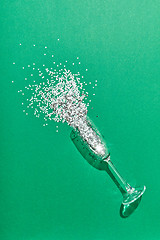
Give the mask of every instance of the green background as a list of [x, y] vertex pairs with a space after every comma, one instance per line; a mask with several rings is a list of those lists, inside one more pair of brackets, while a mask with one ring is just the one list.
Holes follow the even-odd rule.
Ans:
[[[0, 65], [0, 96], [1, 100], [0, 111], [0, 128], [1, 132], [0, 147], [0, 239], [5, 240], [73, 240], [90, 239], [95, 240], [136, 239], [155, 240], [160, 239], [160, 195], [159, 191], [160, 161], [160, 126], [159, 122], [160, 112], [160, 0], [129, 0], [98, 0], [88, 0], [84, 1], [76, 0], [48, 0], [44, 1], [18, 0], [1, 0], [0, 28], [1, 32], [0, 45], [1, 60]], [[68, 59], [72, 61], [79, 55], [84, 67], [89, 68], [86, 82], [98, 78], [98, 86], [93, 101], [93, 109], [88, 113], [107, 140], [110, 149], [112, 160], [126, 180], [132, 185], [146, 185], [147, 189], [140, 205], [134, 214], [126, 219], [121, 219], [119, 215], [119, 209], [122, 198], [120, 193], [107, 174], [92, 168], [81, 156], [75, 148], [69, 137], [71, 129], [65, 124], [61, 124], [57, 135], [54, 122], [47, 127], [43, 127], [41, 121], [32, 115], [25, 116], [22, 110], [22, 100], [16, 91], [24, 84], [23, 77], [23, 72], [13, 67], [12, 62], [19, 62], [19, 65], [28, 64], [32, 57], [32, 48], [33, 42], [42, 46], [48, 45], [56, 53], [57, 61]], [[17, 45], [21, 42], [25, 46], [22, 51], [18, 51]], [[56, 43], [59, 37], [59, 45]], [[15, 84], [10, 83], [14, 80]]]

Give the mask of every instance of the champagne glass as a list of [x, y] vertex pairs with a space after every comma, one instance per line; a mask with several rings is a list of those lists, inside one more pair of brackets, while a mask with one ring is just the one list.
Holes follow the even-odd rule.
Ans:
[[117, 170], [113, 164], [111, 160], [109, 151], [106, 145], [104, 140], [99, 132], [91, 120], [86, 116], [81, 118], [79, 123], [80, 123], [77, 127], [73, 128], [70, 135], [71, 139], [76, 147], [83, 157], [87, 160], [90, 165], [99, 170], [103, 170], [107, 172], [122, 194], [123, 199], [120, 208], [120, 216], [123, 218], [130, 216], [138, 206], [141, 200], [142, 196], [145, 191], [146, 187], [144, 186], [135, 188], [130, 186], [123, 178]]

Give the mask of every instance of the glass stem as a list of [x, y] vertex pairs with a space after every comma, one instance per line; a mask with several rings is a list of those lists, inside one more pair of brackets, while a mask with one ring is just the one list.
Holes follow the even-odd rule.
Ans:
[[109, 159], [105, 161], [108, 163], [107, 166], [106, 171], [114, 182], [122, 194], [122, 195], [127, 194], [133, 189], [121, 176], [111, 161], [109, 157]]

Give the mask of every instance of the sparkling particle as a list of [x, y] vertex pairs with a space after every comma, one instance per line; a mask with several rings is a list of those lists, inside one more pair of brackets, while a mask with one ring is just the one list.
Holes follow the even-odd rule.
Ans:
[[14, 81], [11, 82], [14, 83]]
[[12, 63], [15, 64], [15, 62]]

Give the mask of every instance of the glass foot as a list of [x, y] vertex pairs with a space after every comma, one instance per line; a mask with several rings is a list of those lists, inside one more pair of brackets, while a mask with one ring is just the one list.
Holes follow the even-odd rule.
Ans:
[[131, 215], [138, 206], [141, 200], [142, 196], [146, 189], [146, 187], [144, 186], [142, 187], [136, 188], [132, 188], [128, 193], [124, 194], [123, 199], [123, 201], [120, 208], [120, 216], [123, 218], [125, 218]]

